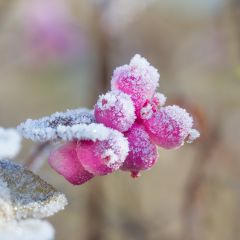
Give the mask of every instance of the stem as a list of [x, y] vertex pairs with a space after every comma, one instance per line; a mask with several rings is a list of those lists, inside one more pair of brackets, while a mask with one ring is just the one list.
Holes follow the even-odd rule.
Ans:
[[[92, 181], [89, 191], [88, 205], [87, 224], [88, 228], [86, 239], [89, 240], [105, 240], [104, 234], [105, 220], [106, 219], [105, 212], [105, 208], [106, 204], [105, 199], [105, 193], [103, 183], [100, 178], [96, 181]], [[107, 90], [109, 83], [108, 75], [109, 53], [110, 49], [109, 36], [103, 28], [101, 21], [101, 10], [96, 8], [95, 24], [96, 30], [98, 34], [99, 39], [98, 40], [99, 48], [100, 74], [99, 74], [101, 85], [101, 90], [105, 92]]]
[[49, 148], [50, 144], [50, 142], [49, 141], [42, 143], [38, 144], [30, 155], [27, 159], [24, 164], [24, 166], [30, 170], [35, 171], [35, 172], [39, 170], [45, 161], [42, 161], [41, 155], [44, 153], [47, 148]]

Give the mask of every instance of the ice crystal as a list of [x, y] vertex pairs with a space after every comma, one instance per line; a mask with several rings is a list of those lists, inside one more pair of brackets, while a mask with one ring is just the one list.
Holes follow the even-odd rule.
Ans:
[[[5, 195], [1, 199], [0, 211], [1, 215], [5, 216], [5, 220], [11, 218], [18, 220], [28, 218], [41, 218], [50, 216], [59, 211], [63, 209], [67, 203], [65, 196], [61, 193], [56, 191], [52, 186], [47, 183], [38, 176], [26, 169], [19, 165], [7, 160], [0, 160], [0, 170], [1, 190], [4, 189], [4, 194], [0, 195]], [[9, 211], [6, 211], [6, 206], [8, 207]]]
[[14, 129], [5, 129], [1, 127], [0, 128], [0, 159], [9, 158], [14, 158], [18, 153], [21, 147], [21, 138], [17, 131]]

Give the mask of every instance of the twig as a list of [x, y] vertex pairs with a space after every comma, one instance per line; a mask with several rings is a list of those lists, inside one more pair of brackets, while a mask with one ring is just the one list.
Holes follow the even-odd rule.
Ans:
[[[42, 163], [40, 163], [41, 158], [40, 157], [45, 151], [49, 146], [50, 148], [50, 142], [48, 141], [43, 143], [38, 144], [30, 155], [27, 159], [24, 164], [25, 167], [31, 170], [37, 170], [39, 169], [36, 169], [41, 167]], [[37, 166], [37, 168], [35, 167]]]

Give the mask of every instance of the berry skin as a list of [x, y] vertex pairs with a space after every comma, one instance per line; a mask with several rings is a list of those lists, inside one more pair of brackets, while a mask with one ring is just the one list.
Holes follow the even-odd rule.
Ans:
[[162, 108], [156, 112], [154, 112], [151, 118], [144, 120], [144, 124], [153, 142], [154, 142], [161, 147], [168, 149], [177, 148], [183, 145], [185, 140], [189, 135], [192, 128], [193, 122], [192, 118], [186, 111], [186, 110], [179, 107], [175, 105], [171, 106], [167, 106]]
[[99, 176], [108, 174], [118, 170], [125, 160], [128, 153], [128, 142], [126, 138], [124, 138], [122, 134], [116, 131], [116, 134], [111, 134], [107, 140], [102, 141], [96, 140], [98, 141], [79, 141], [77, 147], [77, 155], [83, 166], [86, 170], [95, 175], [99, 175]]
[[91, 179], [94, 175], [88, 172], [84, 169], [77, 156], [76, 149], [77, 143], [75, 142], [68, 142], [55, 150], [50, 154], [48, 162], [49, 162], [50, 166], [67, 180], [74, 185], [79, 185], [84, 183]]
[[131, 127], [134, 122], [136, 118], [135, 114], [135, 110], [133, 102], [130, 97], [130, 96], [122, 92], [118, 91], [111, 91], [106, 94], [101, 96], [100, 97], [96, 105], [95, 106], [94, 113], [96, 120], [98, 123], [102, 123], [106, 126], [117, 130], [121, 132], [125, 132], [126, 131]]
[[152, 142], [147, 132], [145, 131], [144, 126], [137, 123], [135, 123], [130, 130], [125, 133], [126, 138], [127, 137], [129, 144], [129, 153], [122, 167], [120, 168], [124, 171], [129, 171], [132, 173], [132, 177], [138, 177], [140, 171], [149, 169], [156, 163], [158, 156], [157, 149], [156, 145]]
[[147, 60], [139, 55], [135, 55], [131, 60], [129, 65], [124, 65], [119, 67], [114, 71], [111, 82], [111, 86], [112, 90], [117, 89], [131, 96], [135, 106], [136, 111], [136, 115], [139, 116], [142, 107], [146, 101], [152, 98], [157, 87], [159, 83], [160, 76], [157, 70], [152, 66], [151, 66]]

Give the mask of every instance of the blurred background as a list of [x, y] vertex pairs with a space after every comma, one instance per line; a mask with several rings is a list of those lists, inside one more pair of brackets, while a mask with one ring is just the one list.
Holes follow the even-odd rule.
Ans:
[[[127, 63], [136, 52], [148, 59], [161, 72], [160, 89], [168, 98], [168, 104], [179, 104], [194, 115], [196, 127], [201, 133], [201, 138], [195, 143], [173, 151], [159, 149], [159, 159], [155, 168], [142, 174], [141, 178], [134, 180], [126, 173], [119, 172], [105, 177], [98, 177], [79, 187], [72, 186], [56, 173], [46, 164], [39, 170], [39, 175], [68, 196], [69, 204], [66, 209], [50, 219], [56, 229], [56, 240], [123, 240], [240, 240], [240, 234], [240, 61], [240, 0], [167, 0], [87, 0], [0, 0], [0, 125], [6, 127], [14, 127], [27, 118], [36, 118], [67, 109], [82, 107], [92, 108], [99, 94], [107, 91], [114, 68]], [[17, 161], [24, 162], [34, 144], [25, 141], [23, 150]]]

